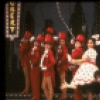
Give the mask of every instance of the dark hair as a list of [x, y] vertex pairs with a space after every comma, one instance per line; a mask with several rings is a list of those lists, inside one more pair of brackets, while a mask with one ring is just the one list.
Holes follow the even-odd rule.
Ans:
[[90, 40], [92, 40], [95, 46], [95, 39], [93, 38], [89, 38], [88, 37], [87, 42]]
[[100, 70], [97, 70], [94, 74], [95, 80], [96, 78], [96, 77], [100, 75]]

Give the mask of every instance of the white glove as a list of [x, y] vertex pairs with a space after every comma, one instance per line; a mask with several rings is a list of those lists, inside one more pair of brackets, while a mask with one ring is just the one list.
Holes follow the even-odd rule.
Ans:
[[42, 72], [43, 71], [47, 70], [47, 67], [41, 67]]
[[70, 62], [71, 64], [72, 60], [72, 59], [70, 55], [68, 53], [67, 56], [68, 62]]
[[33, 52], [37, 47], [36, 46], [32, 48]]
[[96, 45], [100, 45], [100, 41], [96, 41]]
[[56, 37], [55, 35], [54, 40], [57, 41], [58, 39], [57, 35]]
[[76, 43], [75, 42], [75, 39], [73, 37], [70, 42], [72, 44]]
[[44, 54], [47, 54], [48, 52], [48, 50], [46, 50], [45, 49]]
[[42, 68], [43, 67], [40, 63], [40, 68]]
[[30, 42], [34, 41], [35, 37], [31, 37], [30, 40]]
[[99, 40], [100, 35], [99, 34], [96, 34], [92, 35], [92, 38], [96, 39], [94, 40]]

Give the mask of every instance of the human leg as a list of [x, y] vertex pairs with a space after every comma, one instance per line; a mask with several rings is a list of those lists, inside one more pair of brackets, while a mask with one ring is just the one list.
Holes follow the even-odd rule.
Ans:
[[43, 76], [42, 80], [42, 84], [41, 88], [43, 89], [44, 93], [46, 99], [48, 100], [48, 94], [49, 96], [48, 92], [47, 81], [47, 80], [46, 76]]
[[[66, 84], [66, 80], [64, 79], [66, 79], [66, 75], [65, 71], [60, 71], [59, 73], [60, 83], [61, 81], [61, 86]], [[64, 99], [62, 100], [66, 99], [67, 95], [66, 96], [67, 88], [61, 88], [62, 93], [59, 99], [60, 100], [61, 100]]]
[[22, 90], [21, 94], [25, 94], [29, 92], [30, 86], [30, 81], [29, 68], [27, 67], [23, 67], [23, 71], [25, 80], [25, 87], [23, 91]]

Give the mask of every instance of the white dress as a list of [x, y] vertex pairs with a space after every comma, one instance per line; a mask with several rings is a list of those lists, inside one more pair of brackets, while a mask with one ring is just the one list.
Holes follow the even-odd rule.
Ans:
[[95, 81], [94, 74], [95, 71], [98, 70], [98, 67], [95, 65], [97, 53], [95, 49], [91, 48], [87, 50], [86, 50], [82, 57], [83, 58], [84, 57], [88, 57], [88, 61], [86, 62], [84, 62], [81, 64], [76, 72], [76, 73], [71, 82], [71, 84], [78, 85], [83, 85], [91, 83], [91, 82]]

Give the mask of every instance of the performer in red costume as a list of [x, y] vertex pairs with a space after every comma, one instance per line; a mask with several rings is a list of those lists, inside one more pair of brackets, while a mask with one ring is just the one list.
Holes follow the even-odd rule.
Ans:
[[[58, 46], [58, 36], [55, 36], [55, 32], [54, 28], [50, 27], [46, 27], [48, 28], [45, 30], [45, 36], [50, 35], [48, 36], [52, 36], [54, 41], [52, 46], [52, 50], [54, 54], [54, 55], [56, 59], [56, 54]], [[55, 80], [56, 85], [55, 88], [55, 93], [57, 91], [58, 93], [59, 89], [58, 91], [59, 86], [59, 82], [60, 84], [59, 79], [58, 72], [56, 68], [57, 66], [57, 65], [56, 63], [54, 67], [55, 75], [56, 79]]]
[[30, 49], [30, 41], [29, 41], [32, 35], [29, 31], [25, 31], [24, 37], [22, 39], [20, 43], [19, 49], [18, 53], [19, 51], [19, 56], [21, 61], [21, 65], [24, 73], [25, 83], [25, 87], [23, 91], [22, 90], [21, 94], [25, 94], [29, 92], [30, 88], [30, 83], [29, 70], [29, 64], [28, 53]]
[[[85, 38], [82, 34], [78, 34], [76, 37], [74, 45], [75, 48], [74, 49], [72, 52], [71, 57], [73, 59], [77, 59], [81, 58], [84, 51], [83, 48], [85, 42]], [[74, 92], [74, 100], [82, 100], [82, 91], [77, 89], [75, 89]], [[78, 66], [74, 65], [71, 64], [69, 67], [72, 67], [72, 76], [74, 77], [75, 74], [77, 69], [78, 69]]]
[[[75, 89], [79, 89], [79, 87], [83, 87], [87, 85], [89, 85], [87, 86], [91, 85], [91, 83], [96, 81], [93, 75], [97, 70], [99, 70], [98, 66], [96, 66], [96, 56], [98, 55], [95, 49], [94, 48], [95, 44], [95, 40], [91, 38], [89, 38], [87, 42], [87, 48], [83, 55], [82, 54], [82, 58], [78, 59], [72, 59], [74, 58], [70, 57], [70, 54], [68, 58], [70, 58], [70, 63], [74, 64], [75, 65], [79, 65], [79, 67], [76, 72], [71, 82], [69, 83], [71, 84], [67, 84], [67, 82], [65, 86], [65, 84], [60, 87], [62, 88], [67, 88], [65, 87]], [[93, 100], [93, 95], [91, 90], [92, 89], [87, 87], [86, 89], [87, 93], [87, 96], [88, 100]]]
[[48, 35], [53, 37], [54, 42], [52, 48], [52, 49], [54, 53], [54, 55], [57, 49], [58, 43], [58, 37], [53, 35], [55, 34], [55, 32], [54, 28], [50, 27], [46, 27], [48, 28], [45, 30], [45, 36], [47, 36]]
[[41, 42], [44, 42], [44, 38], [40, 33], [37, 38], [36, 37], [32, 45], [31, 49], [29, 53], [30, 67], [31, 67], [30, 70], [31, 83], [32, 91], [32, 99], [30, 100], [40, 100], [40, 69], [39, 65], [41, 56]]
[[[85, 37], [82, 35], [80, 34], [76, 36], [75, 43], [75, 48], [71, 55], [72, 58], [74, 59], [78, 59], [82, 57], [83, 51], [84, 53], [83, 46], [85, 41]], [[74, 100], [82, 100], [82, 91], [77, 89], [75, 90], [74, 91]], [[75, 68], [75, 65], [71, 65], [73, 66], [72, 71], [72, 75], [74, 78], [75, 73], [78, 68], [77, 65]]]
[[[57, 51], [57, 56], [56, 54], [57, 58], [56, 57], [57, 61], [57, 68], [59, 76], [60, 82], [62, 84], [64, 84], [66, 81], [66, 72], [68, 69], [68, 63], [66, 59], [66, 55], [68, 54], [68, 49], [66, 45], [67, 35], [68, 34], [64, 32], [60, 32], [58, 36], [58, 39], [59, 43]], [[60, 100], [65, 100], [66, 98], [66, 89], [62, 89], [61, 88], [62, 94], [59, 99]]]
[[55, 81], [55, 77], [54, 66], [56, 62], [54, 56], [54, 55], [51, 49], [53, 44], [53, 40], [52, 36], [45, 36], [45, 49], [44, 53], [41, 58], [41, 64], [40, 62], [41, 68], [42, 72], [43, 70], [42, 77], [42, 88], [44, 92], [44, 94], [46, 98], [46, 100], [52, 100], [53, 99], [54, 91]]
[[51, 27], [47, 27], [47, 28], [44, 33], [45, 36], [48, 35], [54, 36], [55, 32], [54, 28]]

